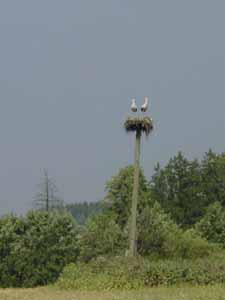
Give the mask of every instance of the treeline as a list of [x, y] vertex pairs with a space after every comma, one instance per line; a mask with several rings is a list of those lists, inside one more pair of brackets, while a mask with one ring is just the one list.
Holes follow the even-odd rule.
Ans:
[[180, 152], [168, 162], [168, 164], [163, 168], [158, 164], [155, 169], [155, 173], [150, 182], [150, 188], [152, 199], [159, 202], [164, 210], [171, 215], [171, 216], [176, 223], [184, 227], [189, 227], [196, 223], [205, 213], [208, 206], [218, 201], [223, 206], [225, 206], [225, 153], [217, 154], [211, 150], [206, 153], [201, 161], [197, 160], [189, 160]]
[[100, 202], [82, 202], [80, 203], [74, 203], [65, 205], [65, 209], [71, 213], [71, 214], [80, 225], [84, 225], [89, 218], [94, 216], [102, 212], [102, 203]]
[[[97, 277], [97, 270], [107, 269], [111, 261], [116, 266], [113, 274], [116, 287], [118, 283], [118, 276], [130, 276], [129, 265], [125, 263], [125, 269], [121, 270], [123, 264], [121, 260], [127, 252], [133, 179], [133, 167], [129, 166], [122, 169], [106, 183], [106, 194], [103, 200], [98, 203], [68, 205], [62, 210], [54, 209], [29, 212], [25, 217], [7, 216], [0, 219], [0, 286], [34, 286], [54, 282], [62, 272], [64, 266], [73, 263], [70, 267], [66, 268], [60, 281], [63, 287], [75, 286], [79, 288], [83, 288], [82, 284], [91, 285]], [[171, 274], [173, 262], [161, 267], [165, 259], [180, 260], [191, 260], [201, 259], [222, 250], [225, 246], [225, 154], [216, 154], [209, 150], [201, 161], [195, 160], [189, 160], [180, 152], [163, 167], [158, 164], [151, 180], [147, 180], [142, 170], [140, 176], [140, 187], [137, 224], [138, 252], [145, 259], [149, 257], [156, 262], [154, 273], [151, 268], [143, 269], [145, 273], [143, 278], [141, 269], [137, 276], [154, 285], [158, 284], [162, 278], [162, 268], [164, 268], [167, 275]], [[199, 279], [203, 284], [208, 280], [212, 283], [216, 276], [216, 282], [222, 282], [225, 277], [225, 270], [216, 269], [212, 266], [225, 263], [217, 260], [215, 264], [211, 262], [212, 270], [206, 279], [203, 271], [206, 261], [202, 262], [202, 273], [189, 274], [185, 267], [186, 262], [176, 266], [181, 274], [171, 278], [172, 282], [179, 282], [180, 275], [184, 281], [191, 276], [193, 281], [196, 276], [203, 276]], [[139, 262], [134, 262], [134, 270], [139, 270]], [[101, 277], [97, 284], [101, 285], [107, 279]], [[157, 262], [161, 257], [163, 261], [158, 267]], [[195, 269], [195, 262], [188, 264]], [[91, 281], [84, 281], [87, 277]], [[87, 266], [93, 266], [89, 270]], [[106, 270], [106, 274], [112, 272]]]

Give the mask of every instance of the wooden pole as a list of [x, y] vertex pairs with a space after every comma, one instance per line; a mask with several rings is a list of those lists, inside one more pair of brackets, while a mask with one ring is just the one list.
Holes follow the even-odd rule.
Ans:
[[45, 183], [44, 181], [45, 187], [45, 197], [46, 197], [45, 201], [46, 203], [45, 202], [46, 208], [47, 213], [49, 210], [49, 181], [48, 174], [47, 170], [44, 170], [44, 179]]
[[137, 224], [136, 226], [137, 220], [137, 211], [138, 197], [139, 183], [140, 163], [140, 155], [141, 135], [141, 130], [137, 130], [136, 132], [135, 151], [134, 172], [134, 181], [133, 185], [132, 202], [131, 215], [130, 236], [130, 256], [136, 256], [137, 254], [137, 228], [136, 230]]

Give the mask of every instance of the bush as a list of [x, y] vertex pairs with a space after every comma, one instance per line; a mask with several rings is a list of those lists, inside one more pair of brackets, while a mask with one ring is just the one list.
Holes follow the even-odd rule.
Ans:
[[190, 283], [196, 285], [203, 285], [221, 283], [225, 282], [225, 253], [219, 253], [219, 254], [212, 256], [190, 260], [192, 259], [182, 259], [162, 260], [150, 262], [148, 269], [145, 275], [145, 285], [150, 286], [169, 285], [185, 283]]
[[62, 274], [56, 285], [63, 289], [91, 290], [98, 290], [129, 289], [136, 289], [143, 286], [143, 282], [141, 279], [143, 271], [142, 272], [144, 260], [140, 258], [135, 259], [131, 258], [119, 257], [120, 256], [112, 258], [108, 257], [99, 257], [93, 260], [86, 264], [85, 263], [71, 264], [65, 267]]
[[139, 230], [138, 237], [138, 243], [139, 253], [143, 255], [152, 255], [156, 254], [162, 257], [175, 257], [173, 256], [184, 258], [195, 258], [204, 256], [210, 254], [214, 246], [211, 245], [199, 235], [196, 231], [192, 229], [184, 231], [184, 230], [179, 228], [171, 219], [168, 214], [163, 211], [158, 203], [155, 203], [152, 208], [145, 209], [139, 217], [139, 222], [138, 226]]
[[[159, 204], [155, 203], [152, 207], [145, 208], [138, 217], [138, 253], [145, 256], [154, 255], [162, 257], [173, 257], [192, 258], [201, 257], [209, 254], [214, 246], [212, 246], [195, 231], [193, 229], [185, 231], [179, 228], [161, 208]], [[80, 260], [87, 262], [99, 256], [113, 256], [123, 254], [125, 254], [126, 250], [128, 247], [128, 228], [126, 227], [122, 230], [120, 226], [116, 223], [115, 215], [111, 213], [104, 213], [89, 220], [88, 224], [83, 230], [79, 238]]]
[[225, 208], [218, 202], [213, 203], [215, 204], [210, 205], [207, 209], [206, 213], [202, 219], [196, 224], [196, 228], [199, 233], [204, 237], [211, 242], [217, 243], [222, 245], [225, 249]]
[[119, 226], [115, 221], [114, 215], [106, 213], [94, 217], [90, 219], [80, 236], [79, 240], [80, 254], [80, 259], [86, 262], [98, 256], [103, 255], [115, 255], [119, 254], [123, 250], [125, 251], [126, 238]]
[[205, 239], [200, 236], [198, 232], [193, 229], [191, 229], [184, 231], [180, 230], [177, 239], [174, 240], [174, 244], [175, 250], [173, 255], [174, 257], [176, 256], [182, 258], [191, 258], [189, 259], [201, 258], [209, 255], [215, 251], [220, 251], [220, 248], [213, 244], [208, 243]]
[[151, 207], [145, 208], [142, 212], [138, 218], [138, 246], [139, 252], [143, 255], [149, 255], [155, 253], [157, 253], [162, 256], [170, 256], [174, 251], [174, 241], [177, 236], [179, 231], [178, 227], [170, 218], [167, 214], [165, 214], [158, 203], [156, 203]]
[[78, 255], [78, 250], [76, 238], [77, 234], [76, 226], [72, 217], [66, 213], [50, 212], [52, 213], [42, 212], [31, 212], [25, 217], [21, 217], [9, 216], [1, 219], [0, 226], [0, 253], [1, 257], [0, 266], [0, 285], [3, 287], [29, 287], [51, 283], [55, 281], [65, 265], [71, 262], [75, 262]]
[[0, 286], [6, 287], [9, 286], [17, 286], [19, 278], [17, 276], [14, 270], [11, 253], [13, 252], [14, 246], [20, 239], [22, 235], [26, 232], [27, 228], [26, 224], [23, 218], [19, 218], [13, 215], [9, 215], [1, 218], [0, 221], [0, 258], [1, 256], [0, 265]]
[[90, 290], [98, 290], [131, 289], [135, 289], [147, 287], [152, 287], [162, 285], [166, 286], [185, 283], [206, 285], [208, 284], [225, 283], [225, 252], [216, 255], [193, 260], [189, 259], [161, 259], [153, 261], [139, 257], [137, 258], [123, 258], [125, 257], [107, 258], [101, 257], [92, 261], [87, 264], [71, 264], [65, 267], [61, 276], [57, 282], [57, 286], [63, 289]]

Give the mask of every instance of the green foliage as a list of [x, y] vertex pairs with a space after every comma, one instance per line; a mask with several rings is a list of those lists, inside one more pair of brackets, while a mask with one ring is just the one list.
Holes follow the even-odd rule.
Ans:
[[196, 224], [196, 228], [201, 234], [204, 237], [211, 242], [217, 243], [223, 245], [221, 246], [225, 247], [225, 208], [218, 202], [216, 202], [211, 205], [208, 208], [204, 217]]
[[223, 153], [219, 155], [214, 153], [210, 150], [205, 154], [205, 156], [202, 162], [202, 189], [207, 200], [207, 205], [211, 204], [218, 201], [219, 202], [224, 206], [225, 206], [225, 153]]
[[89, 220], [86, 226], [81, 234], [79, 239], [80, 253], [80, 259], [84, 261], [88, 261], [100, 255], [115, 255], [121, 252], [121, 250], [125, 248], [126, 238], [121, 230], [119, 226], [115, 221], [114, 215], [105, 213], [101, 215], [96, 216]]
[[85, 202], [81, 203], [77, 203], [69, 204], [65, 206], [65, 209], [69, 211], [78, 223], [78, 224], [83, 225], [85, 224], [88, 219], [92, 217], [101, 213], [102, 211], [102, 203], [100, 202]]
[[162, 170], [158, 164], [151, 182], [152, 197], [159, 202], [166, 211], [171, 214], [172, 218], [179, 224], [185, 227], [189, 226], [196, 222], [204, 213], [204, 208], [208, 205], [202, 187], [202, 177], [201, 166], [197, 160], [189, 161], [185, 158], [180, 151], [178, 155], [171, 159], [167, 165]]
[[151, 255], [156, 254], [162, 257], [172, 257], [193, 258], [202, 257], [209, 254], [212, 250], [213, 246], [209, 245], [207, 241], [200, 237], [200, 235], [192, 229], [186, 231], [179, 228], [171, 219], [168, 215], [164, 213], [158, 203], [155, 203], [153, 207], [145, 209], [142, 213], [139, 218], [139, 222], [138, 226], [139, 230], [138, 237], [138, 243], [139, 253], [143, 255]]
[[177, 235], [179, 230], [176, 224], [172, 221], [168, 215], [163, 212], [159, 204], [155, 203], [152, 207], [148, 207], [142, 211], [138, 219], [138, 249], [140, 254], [145, 255], [149, 255], [153, 253], [157, 253], [160, 255], [170, 255], [173, 250], [174, 241]]
[[220, 251], [220, 248], [213, 244], [209, 244], [205, 239], [201, 237], [199, 233], [193, 229], [190, 229], [186, 230], [180, 230], [178, 234], [174, 239], [174, 253], [170, 256], [193, 259], [200, 258], [208, 256], [214, 252], [216, 251]]
[[218, 155], [209, 150], [201, 162], [196, 160], [190, 161], [184, 157], [181, 152], [170, 160], [168, 164], [162, 169], [158, 163], [155, 169], [155, 173], [151, 181], [151, 186], [152, 198], [160, 203], [166, 212], [170, 213], [172, 217], [176, 222], [184, 227], [189, 227], [198, 222], [205, 212], [205, 209], [211, 204], [218, 201], [225, 207], [225, 153]]
[[45, 212], [31, 212], [25, 217], [18, 217], [12, 216], [4, 217], [0, 222], [0, 253], [1, 257], [0, 266], [0, 285], [4, 287], [15, 286], [21, 286], [28, 287], [46, 284], [55, 281], [65, 265], [76, 260], [78, 253], [77, 243], [76, 239], [77, 231], [76, 226], [72, 217], [65, 213], [61, 213], [53, 212], [49, 213]]
[[184, 283], [199, 284], [203, 285], [219, 283], [225, 283], [225, 256], [224, 252], [219, 253], [219, 254], [193, 260], [176, 258], [172, 259], [161, 259], [152, 261], [151, 259], [136, 257], [138, 258], [133, 258], [115, 257], [110, 259], [108, 258], [100, 257], [86, 264], [71, 264], [65, 268], [57, 283], [60, 288], [65, 289], [90, 290], [96, 290], [133, 289], [163, 285], [167, 286], [171, 285]]
[[118, 256], [110, 258], [99, 257], [92, 261], [87, 264], [72, 264], [64, 268], [63, 272], [58, 281], [57, 286], [64, 289], [91, 290], [107, 291], [109, 290], [120, 289], [127, 290], [132, 289], [136, 289], [144, 286], [142, 278], [144, 274], [144, 260], [140, 258], [128, 258]]
[[[133, 167], [129, 166], [120, 170], [106, 185], [106, 196], [103, 203], [83, 203], [69, 205], [65, 208], [72, 212], [73, 216], [77, 217], [82, 227], [76, 226], [73, 217], [64, 211], [39, 212], [31, 212], [25, 217], [7, 216], [0, 218], [0, 285], [4, 287], [13, 286], [28, 287], [46, 284], [55, 281], [64, 268], [63, 273], [58, 283], [60, 287], [90, 290], [132, 289], [147, 286], [167, 285], [187, 282], [204, 284], [225, 282], [225, 257], [220, 248], [225, 246], [225, 154], [217, 155], [210, 150], [201, 162], [195, 161], [189, 161], [179, 152], [163, 169], [158, 165], [152, 180], [149, 185], [141, 170], [137, 220], [138, 236], [138, 253], [146, 258], [138, 257], [134, 259], [123, 257], [128, 247], [128, 228], [130, 220], [131, 203], [133, 184]], [[212, 251], [220, 253], [220, 255], [212, 255]]]
[[[193, 230], [185, 231], [179, 228], [161, 208], [159, 204], [155, 203], [152, 207], [148, 207], [142, 210], [142, 212], [138, 218], [138, 252], [142, 255], [156, 255], [162, 257], [175, 257], [192, 258], [201, 257], [210, 253], [212, 248], [207, 241], [202, 238]], [[115, 214], [109, 213], [104, 213], [89, 220], [86, 227], [81, 232], [79, 238], [80, 260], [87, 262], [101, 255], [106, 256], [111, 256], [125, 253], [128, 246], [128, 234], [126, 226], [123, 230], [116, 222]]]
[[190, 283], [196, 285], [203, 285], [221, 283], [225, 283], [225, 257], [224, 253], [219, 253], [219, 254], [212, 256], [196, 259], [197, 260], [183, 259], [164, 260], [154, 261], [150, 262], [148, 269], [146, 273], [146, 285], [150, 286], [167, 285], [165, 286], [176, 284], [186, 283]]
[[14, 245], [19, 241], [21, 236], [26, 232], [27, 228], [26, 224], [22, 218], [19, 218], [13, 215], [8, 215], [10, 216], [5, 216], [0, 219], [0, 259], [1, 257], [0, 264], [0, 286], [6, 287], [9, 286], [17, 286], [18, 279], [14, 271], [13, 263], [11, 254], [15, 247]]
[[[133, 176], [134, 170], [132, 166], [128, 166], [120, 170], [118, 174], [111, 179], [111, 180], [107, 182], [106, 186], [106, 190], [107, 194], [104, 200], [104, 203], [108, 211], [113, 212], [116, 218], [116, 222], [123, 228], [127, 225], [128, 219], [130, 215], [131, 205], [132, 192], [133, 188]], [[150, 192], [149, 185], [142, 171], [140, 172], [139, 191], [139, 196], [138, 209], [140, 213], [144, 207], [148, 206], [151, 202]]]

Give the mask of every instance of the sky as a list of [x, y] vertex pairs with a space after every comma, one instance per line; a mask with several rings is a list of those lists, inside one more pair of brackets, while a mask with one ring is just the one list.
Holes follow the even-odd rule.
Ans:
[[148, 180], [152, 176], [155, 164], [159, 162], [163, 165], [180, 150], [189, 158], [201, 158], [210, 147], [217, 152], [225, 152], [225, 20], [224, 16], [225, 1], [221, 0], [122, 0], [0, 0], [0, 205], [0, 215], [12, 212], [21, 214], [32, 208], [32, 203], [40, 182], [44, 168], [48, 169], [49, 176], [53, 178], [65, 202], [97, 201], [104, 197], [105, 183], [123, 167], [133, 162], [134, 136], [126, 134], [123, 128], [123, 122], [130, 113], [130, 99], [135, 96], [139, 107], [143, 102], [144, 96], [149, 96], [150, 102], [149, 113], [154, 120], [155, 130], [148, 139], [143, 138], [141, 163]]

